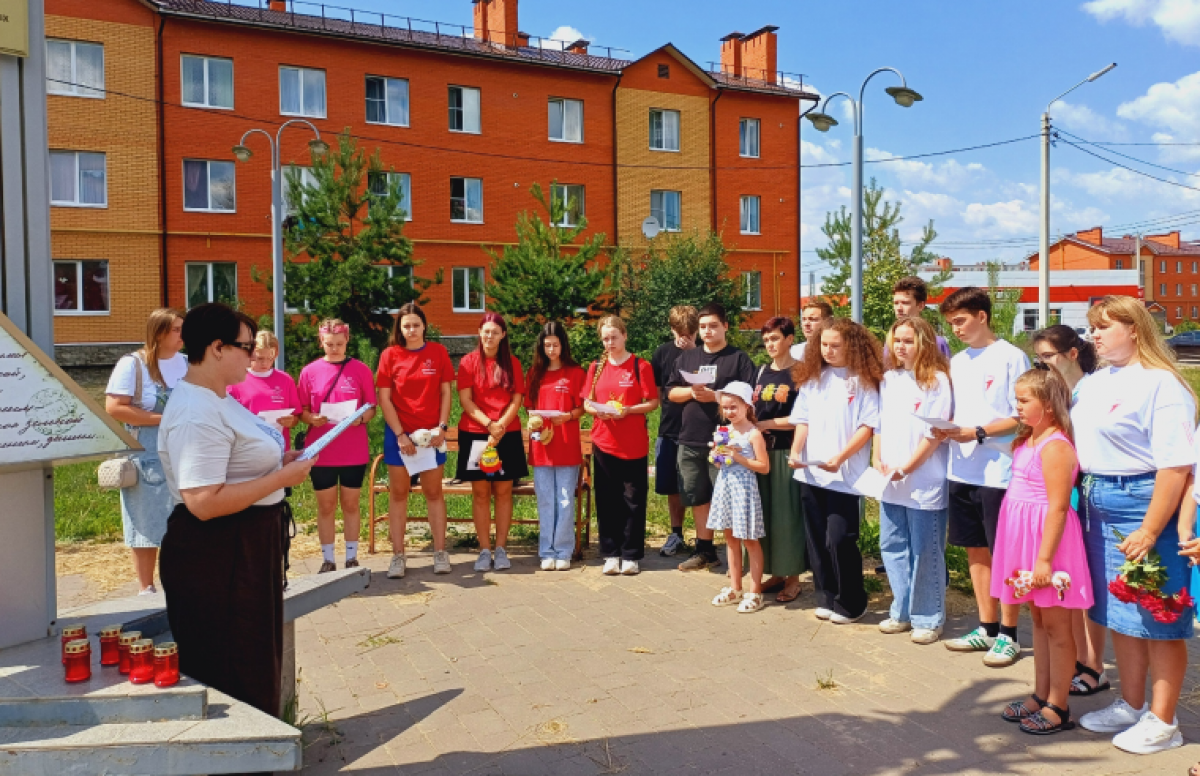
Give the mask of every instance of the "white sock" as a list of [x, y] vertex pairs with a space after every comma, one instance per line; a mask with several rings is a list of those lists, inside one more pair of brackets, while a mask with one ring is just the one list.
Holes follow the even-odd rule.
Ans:
[[321, 544], [322, 550], [323, 560], [330, 563], [334, 562], [334, 544]]
[[358, 543], [357, 541], [345, 541], [346, 553], [346, 559], [348, 560], [355, 559], [357, 555]]

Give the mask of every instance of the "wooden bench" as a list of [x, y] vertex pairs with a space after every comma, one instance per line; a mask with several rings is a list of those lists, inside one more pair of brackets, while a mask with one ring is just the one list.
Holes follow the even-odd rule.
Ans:
[[[573, 559], [580, 560], [583, 556], [583, 549], [590, 544], [590, 533], [592, 484], [590, 474], [592, 447], [590, 430], [584, 429], [581, 433], [581, 445], [583, 461], [575, 489], [575, 532], [576, 540]], [[370, 490], [368, 531], [369, 535], [369, 554], [376, 554], [376, 524], [389, 520], [387, 513], [377, 514], [375, 497], [380, 494], [391, 494], [382, 453], [373, 460], [369, 475]], [[473, 495], [471, 482], [457, 482], [451, 478], [443, 478], [443, 491], [444, 495]], [[530, 480], [521, 480], [513, 485], [513, 497], [536, 497], [534, 486]], [[446, 434], [447, 452], [459, 452], [458, 429], [452, 427]], [[448, 523], [473, 523], [472, 518], [455, 518], [447, 516]], [[513, 518], [512, 524], [539, 525], [539, 520], [524, 520]], [[530, 442], [528, 430], [522, 430], [527, 458]], [[428, 522], [427, 516], [416, 517], [409, 514], [408, 522]], [[413, 487], [412, 492], [420, 492], [421, 488], [419, 483]]]

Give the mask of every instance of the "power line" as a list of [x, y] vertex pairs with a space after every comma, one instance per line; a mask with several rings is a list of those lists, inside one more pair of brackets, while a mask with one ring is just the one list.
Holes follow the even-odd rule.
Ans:
[[[1151, 162], [1116, 151], [1111, 150], [1107, 150], [1108, 153], [1142, 164], [1189, 177], [1200, 177], [1200, 173], [1191, 173]], [[1064, 130], [1058, 130], [1058, 132], [1068, 135], [1085, 144], [1089, 145], [1098, 146], [1098, 144]]]
[[1144, 177], [1174, 186], [1194, 191], [1200, 192], [1200, 187], [1195, 187], [1173, 181], [1163, 178], [1138, 170], [1105, 157], [1069, 140], [1063, 138], [1059, 138], [1064, 143], [1082, 152], [1120, 168]]

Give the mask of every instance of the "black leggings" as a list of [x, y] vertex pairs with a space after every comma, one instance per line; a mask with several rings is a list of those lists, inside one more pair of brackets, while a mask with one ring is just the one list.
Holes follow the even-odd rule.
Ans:
[[818, 606], [855, 619], [865, 612], [868, 603], [863, 581], [862, 558], [858, 545], [861, 497], [801, 483], [801, 495], [806, 526], [809, 561], [813, 574]]
[[644, 556], [647, 502], [649, 488], [648, 471], [648, 458], [624, 459], [594, 448], [593, 452], [596, 510], [601, 556], [605, 558], [620, 558], [624, 560], [641, 560]]

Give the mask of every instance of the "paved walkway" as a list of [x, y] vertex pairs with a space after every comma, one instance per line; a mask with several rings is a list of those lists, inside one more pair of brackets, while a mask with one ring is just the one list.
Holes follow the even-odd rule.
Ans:
[[[683, 574], [655, 553], [639, 577], [604, 577], [595, 558], [569, 572], [540, 572], [532, 555], [516, 555], [512, 571], [479, 575], [470, 570], [474, 555], [456, 553], [454, 574], [434, 578], [429, 554], [415, 554], [406, 580], [385, 580], [386, 555], [364, 559], [378, 573], [370, 591], [298, 621], [297, 638], [302, 718], [307, 718], [305, 773], [410, 774], [740, 774], [1181, 774], [1200, 757], [1200, 745], [1144, 758], [1120, 753], [1103, 737], [1080, 731], [1047, 738], [1028, 737], [997, 717], [1002, 704], [1030, 691], [1034, 665], [1030, 655], [1008, 670], [987, 669], [978, 655], [955, 655], [940, 646], [917, 647], [904, 636], [882, 636], [874, 626], [885, 614], [873, 611], [859, 626], [835, 626], [815, 621], [810, 583], [798, 602], [747, 616], [708, 605], [723, 577], [715, 573]], [[1200, 717], [1189, 708], [1180, 708], [1185, 737], [1200, 743]], [[1073, 703], [1076, 714], [1110, 703], [1109, 694]], [[948, 630], [957, 635], [972, 625], [965, 616], [952, 621]], [[300, 562], [300, 573], [315, 571], [320, 558]], [[1189, 676], [1188, 689], [1195, 689], [1199, 675]], [[1030, 643], [1027, 622], [1021, 640]]]

